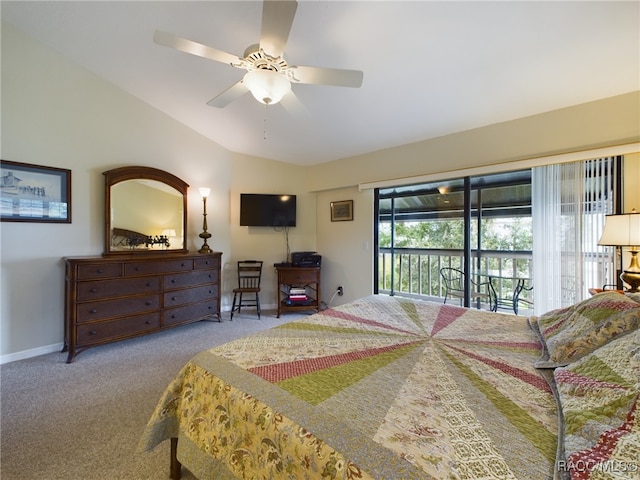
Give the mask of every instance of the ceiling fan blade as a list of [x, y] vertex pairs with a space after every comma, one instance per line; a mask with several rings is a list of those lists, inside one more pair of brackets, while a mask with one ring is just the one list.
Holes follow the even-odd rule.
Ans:
[[263, 5], [262, 22], [260, 42], [260, 47], [269, 55], [273, 57], [282, 57], [286, 46], [291, 28], [297, 8], [297, 2], [294, 0], [264, 0]]
[[224, 63], [234, 66], [240, 62], [239, 57], [194, 41], [185, 38], [179, 37], [167, 32], [156, 30], [154, 34], [154, 40], [157, 44], [173, 48], [186, 53]]
[[363, 71], [328, 68], [303, 66], [295, 66], [293, 70], [294, 81], [301, 83], [340, 86], [357, 88], [362, 85], [363, 75]]
[[230, 87], [209, 101], [207, 105], [219, 108], [223, 108], [233, 101], [239, 98], [245, 94], [249, 91], [242, 80], [241, 80]]
[[310, 117], [310, 113], [293, 91], [289, 91], [282, 99], [280, 102], [285, 110], [293, 117], [298, 119]]

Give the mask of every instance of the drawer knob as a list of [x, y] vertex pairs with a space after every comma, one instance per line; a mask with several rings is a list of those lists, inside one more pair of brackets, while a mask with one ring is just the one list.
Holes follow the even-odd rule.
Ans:
[[148, 282], [146, 285], [147, 287], [151, 287], [153, 285], [152, 282]]
[[171, 298], [172, 301], [176, 301], [177, 300], [177, 296], [176, 298], [175, 296]]
[[95, 288], [91, 288], [90, 291], [92, 293], [96, 293], [97, 291], [98, 290], [94, 287]]
[[146, 320], [145, 323], [145, 324], [150, 325], [152, 322], [150, 320]]
[[175, 313], [174, 315], [173, 313], [171, 316], [172, 319], [175, 319], [176, 317]]
[[134, 271], [140, 271], [140, 267], [138, 266], [137, 265], [134, 269], [136, 270]]
[[173, 279], [172, 278], [171, 283], [176, 283], [176, 281], [177, 280]]
[[93, 330], [89, 332], [91, 336], [92, 335], [96, 335], [97, 333], [97, 331], [95, 330]]
[[152, 304], [152, 302], [148, 300], [144, 303], [148, 306]]
[[93, 314], [97, 313], [97, 309], [91, 309], [89, 313]]
[[104, 269], [103, 268], [99, 268], [97, 271], [97, 273], [101, 274], [104, 273]]

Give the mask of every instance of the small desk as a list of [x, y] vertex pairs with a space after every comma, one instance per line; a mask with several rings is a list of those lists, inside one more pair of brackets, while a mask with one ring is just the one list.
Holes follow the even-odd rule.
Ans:
[[[275, 267], [277, 274], [277, 317], [279, 318], [282, 312], [308, 310], [314, 310], [319, 312], [321, 299], [321, 267], [303, 267], [283, 266], [277, 265]], [[296, 288], [303, 289], [307, 299], [293, 300], [290, 297], [291, 288]]]

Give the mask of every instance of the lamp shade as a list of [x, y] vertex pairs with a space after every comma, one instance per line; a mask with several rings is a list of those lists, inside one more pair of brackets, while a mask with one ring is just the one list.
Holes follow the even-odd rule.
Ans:
[[209, 196], [210, 192], [210, 188], [204, 187], [200, 187], [199, 190], [200, 195], [204, 198], [206, 198]]
[[284, 95], [290, 91], [291, 85], [288, 79], [283, 75], [275, 71], [262, 69], [248, 71], [245, 75], [243, 81], [245, 85], [251, 92], [254, 97], [260, 102], [269, 105], [277, 103], [281, 100]]
[[604, 229], [601, 237], [598, 243], [601, 245], [626, 246], [640, 246], [640, 214], [636, 213], [629, 213], [631, 214], [611, 215], [606, 216]]

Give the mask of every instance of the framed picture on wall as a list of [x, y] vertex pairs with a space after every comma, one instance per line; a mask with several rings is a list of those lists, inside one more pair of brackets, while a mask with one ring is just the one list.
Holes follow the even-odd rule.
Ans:
[[331, 222], [342, 221], [353, 221], [353, 200], [344, 200], [342, 201], [331, 202], [330, 206], [331, 212]]
[[23, 222], [71, 223], [71, 170], [0, 160], [0, 221]]

